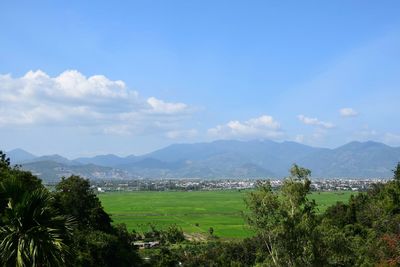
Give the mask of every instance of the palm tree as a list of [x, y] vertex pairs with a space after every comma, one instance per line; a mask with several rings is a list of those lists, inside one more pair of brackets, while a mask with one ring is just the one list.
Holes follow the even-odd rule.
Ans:
[[31, 191], [24, 190], [22, 184], [18, 182], [15, 178], [4, 180], [0, 185], [0, 198], [6, 199], [6, 206], [3, 212], [2, 221], [4, 222], [0, 226], [0, 261], [6, 266], [61, 266], [65, 265], [70, 251], [65, 241], [71, 235], [74, 224], [73, 218], [60, 215], [50, 206], [52, 198], [51, 194], [45, 188], [41, 188]]

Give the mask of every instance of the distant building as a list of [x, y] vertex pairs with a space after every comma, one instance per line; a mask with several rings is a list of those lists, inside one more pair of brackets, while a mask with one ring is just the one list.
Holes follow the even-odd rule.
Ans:
[[157, 247], [160, 245], [160, 242], [158, 241], [142, 242], [144, 241], [138, 241], [133, 243], [135, 247], [136, 246], [140, 249], [145, 249]]

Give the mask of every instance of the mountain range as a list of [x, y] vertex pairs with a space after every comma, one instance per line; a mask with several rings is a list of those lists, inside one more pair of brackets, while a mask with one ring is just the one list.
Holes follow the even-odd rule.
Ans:
[[77, 158], [71, 160], [59, 155], [36, 156], [21, 149], [17, 149], [6, 152], [13, 164], [19, 164], [24, 169], [29, 170], [46, 181], [57, 181], [63, 176], [68, 176], [72, 174], [80, 175], [92, 179], [120, 179], [143, 178], [279, 178], [287, 176], [289, 167], [294, 163], [311, 169], [313, 178], [391, 178], [392, 170], [400, 159], [400, 148], [372, 141], [364, 142], [355, 141], [333, 149], [313, 147], [294, 142], [277, 142], [266, 140], [243, 141], [227, 140], [221, 140], [208, 143], [180, 144], [175, 144], [141, 156], [132, 155], [124, 157], [111, 154]]

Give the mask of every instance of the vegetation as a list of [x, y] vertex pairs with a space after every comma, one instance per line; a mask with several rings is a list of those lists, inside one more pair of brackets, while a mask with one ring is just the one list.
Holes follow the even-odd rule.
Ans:
[[[160, 229], [166, 229], [169, 225], [176, 224], [182, 227], [183, 231], [190, 234], [199, 233], [207, 236], [211, 226], [214, 230], [213, 234], [221, 238], [234, 239], [240, 239], [254, 235], [254, 231], [247, 225], [242, 213], [247, 208], [244, 199], [249, 191], [243, 190], [221, 190], [219, 191], [201, 191], [181, 192], [177, 191], [155, 192], [146, 191], [130, 192], [114, 192], [99, 194], [98, 196], [106, 212], [108, 212], [115, 223], [125, 223], [129, 231], [134, 230], [141, 232], [150, 231], [149, 223], [153, 224]], [[325, 211], [327, 207], [333, 205], [338, 201], [347, 201], [353, 192], [346, 191], [342, 192], [315, 192], [309, 195], [309, 198], [315, 200], [317, 205], [317, 212], [321, 213]]]
[[3, 210], [2, 217], [2, 224], [0, 227], [0, 239], [2, 240], [0, 244], [0, 253], [1, 262], [11, 266], [27, 266], [48, 265], [59, 266], [65, 264], [69, 255], [69, 247], [65, 241], [71, 234], [74, 223], [70, 217], [60, 215], [49, 206], [53, 198], [48, 191], [43, 188], [38, 188], [32, 191], [25, 191], [22, 184], [12, 176], [7, 180], [2, 182], [0, 187], [2, 198], [7, 201], [7, 207]]
[[[378, 184], [365, 193], [350, 196], [348, 201], [340, 201], [325, 209], [318, 210], [316, 195], [310, 194], [310, 170], [294, 165], [279, 192], [273, 190], [269, 183], [257, 183], [257, 189], [244, 193], [246, 211], [243, 215], [249, 227], [253, 229], [253, 236], [244, 239], [226, 240], [218, 238], [218, 226], [207, 224], [199, 220], [192, 220], [194, 227], [204, 227], [205, 240], [188, 240], [183, 231], [178, 225], [172, 223], [167, 227], [160, 229], [154, 224], [148, 224], [148, 230], [141, 233], [128, 231], [124, 224], [112, 224], [111, 217], [104, 210], [99, 199], [91, 189], [88, 181], [78, 176], [63, 178], [54, 191], [50, 192], [43, 187], [40, 180], [30, 173], [11, 166], [8, 158], [0, 151], [0, 264], [4, 266], [220, 266], [400, 266], [400, 163], [395, 167], [393, 180], [385, 184]], [[143, 243], [153, 240], [157, 247], [141, 251], [141, 257], [133, 244], [139, 240]], [[212, 202], [214, 206], [208, 208], [222, 214], [224, 209], [229, 213], [230, 209], [226, 202], [220, 206]], [[205, 210], [198, 210], [204, 217], [213, 216]], [[180, 210], [181, 206], [177, 205], [168, 211]], [[184, 215], [188, 210], [183, 206], [182, 211]], [[201, 203], [207, 207], [206, 202]]]
[[112, 226], [110, 217], [103, 209], [99, 200], [91, 190], [88, 181], [79, 177], [75, 176], [62, 180], [53, 193], [44, 188], [40, 180], [28, 172], [23, 171], [16, 167], [10, 166], [10, 162], [6, 155], [0, 151], [0, 264], [5, 266], [136, 266], [142, 263], [132, 242], [132, 236], [123, 225]]
[[[320, 258], [318, 254], [318, 243], [310, 242], [314, 238], [316, 225], [316, 205], [314, 200], [308, 200], [307, 195], [310, 191], [310, 186], [311, 182], [308, 178], [310, 171], [306, 169], [294, 165], [290, 171], [291, 175], [284, 181], [281, 191], [281, 195], [273, 191], [271, 186], [268, 182], [264, 184], [259, 184], [256, 191], [250, 193], [247, 199], [247, 205], [250, 211], [248, 218], [248, 223], [256, 230], [259, 237], [265, 245], [268, 255], [265, 261], [268, 265], [280, 266], [285, 264], [289, 266], [306, 266], [313, 265], [314, 261]], [[320, 265], [318, 261], [314, 263]]]
[[400, 163], [394, 171], [394, 179], [384, 185], [378, 185], [367, 192], [350, 197], [348, 203], [338, 202], [321, 214], [316, 213], [316, 206], [314, 200], [309, 200], [309, 170], [294, 165], [282, 188], [282, 195], [272, 191], [269, 183], [259, 184], [256, 190], [248, 194], [247, 203], [250, 212], [248, 216], [248, 222], [257, 232], [256, 236], [237, 242], [209, 242], [198, 245], [193, 245], [169, 251], [185, 266], [339, 266], [400, 266]]

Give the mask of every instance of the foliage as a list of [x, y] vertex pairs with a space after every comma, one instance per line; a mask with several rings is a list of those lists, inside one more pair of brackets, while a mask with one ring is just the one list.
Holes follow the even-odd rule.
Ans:
[[8, 200], [7, 207], [3, 212], [2, 221], [0, 228], [0, 258], [3, 263], [8, 266], [61, 266], [66, 265], [70, 250], [65, 241], [71, 234], [74, 223], [72, 218], [60, 215], [50, 206], [52, 196], [45, 188], [40, 188], [33, 191], [26, 191], [21, 182], [14, 177], [0, 183], [0, 194]]
[[[42, 184], [40, 179], [30, 173], [31, 172], [21, 170], [18, 166], [10, 166], [10, 159], [0, 150], [0, 183], [6, 184], [9, 183], [15, 184], [15, 181], [18, 181], [19, 191], [12, 194], [13, 200], [22, 196], [21, 191], [25, 192], [26, 191], [33, 191], [37, 189], [44, 188]], [[0, 214], [4, 212], [8, 202], [8, 197], [0, 194]], [[8, 191], [8, 195], [12, 192]]]
[[400, 161], [396, 166], [396, 167], [393, 171], [394, 175], [393, 180], [396, 181], [400, 181]]
[[[180, 262], [182, 266], [252, 266], [263, 261], [263, 252], [265, 248], [259, 237], [245, 238], [244, 240], [232, 242], [213, 241], [203, 242], [192, 242], [181, 245], [177, 247], [165, 247], [151, 254], [147, 254], [151, 259], [148, 266], [177, 266]], [[163, 261], [164, 265], [159, 264]]]
[[162, 240], [163, 242], [167, 242], [171, 244], [174, 244], [182, 242], [185, 240], [185, 237], [181, 228], [175, 224], [171, 225], [166, 229], [167, 230], [162, 231]]
[[257, 188], [254, 192], [250, 192], [246, 200], [250, 213], [247, 218], [250, 225], [254, 227], [262, 240], [266, 245], [267, 252], [269, 257], [265, 260], [265, 264], [279, 266], [283, 265], [292, 266], [305, 266], [318, 264], [320, 259], [317, 243], [312, 241], [319, 239], [316, 230], [317, 223], [315, 213], [316, 202], [308, 200], [307, 196], [310, 192], [310, 181], [308, 177], [312, 173], [308, 170], [294, 164], [290, 171], [290, 176], [284, 180], [281, 190], [281, 195], [273, 191], [269, 182], [263, 183], [258, 183]]
[[[112, 218], [115, 223], [126, 223], [127, 227], [130, 231], [135, 230], [138, 232], [143, 232], [148, 231], [149, 223], [156, 225], [160, 229], [167, 229], [170, 225], [175, 224], [179, 225], [185, 233], [201, 233], [208, 236], [208, 230], [211, 226], [214, 230], [214, 235], [222, 239], [226, 238], [241, 239], [253, 236], [254, 232], [246, 223], [241, 211], [247, 212], [245, 204], [243, 200], [249, 190], [218, 190], [214, 191], [202, 191], [180, 192], [173, 191], [159, 192], [138, 191], [130, 192], [113, 192], [101, 193], [97, 195], [101, 201], [102, 205], [107, 213], [112, 214]], [[326, 208], [338, 201], [347, 201], [349, 197], [353, 192], [346, 191], [344, 192], [314, 192], [307, 198], [314, 199], [318, 204], [318, 213], [322, 213]]]
[[208, 233], [212, 238], [214, 234], [214, 230], [213, 227], [210, 227], [208, 230]]
[[248, 193], [246, 200], [249, 211], [247, 217], [248, 223], [258, 232], [256, 237], [238, 242], [231, 242], [209, 241], [205, 243], [192, 243], [176, 249], [170, 249], [169, 254], [178, 255], [178, 259], [185, 266], [376, 266], [400, 266], [400, 260], [400, 180], [397, 176], [400, 172], [400, 164], [394, 171], [394, 179], [384, 185], [376, 185], [367, 192], [350, 197], [347, 203], [341, 201], [330, 207], [322, 214], [316, 214], [316, 203], [308, 197], [310, 184], [309, 177], [311, 171], [294, 165], [289, 176], [284, 182], [280, 192], [273, 191], [269, 183], [258, 183], [255, 191]]
[[182, 228], [178, 226], [175, 224], [170, 225], [167, 229], [163, 230], [158, 229], [155, 224], [150, 223], [149, 225], [148, 223], [149, 230], [144, 232], [142, 237], [137, 237], [137, 239], [144, 239], [144, 241], [159, 241], [164, 244], [174, 244], [182, 242], [186, 239], [185, 238]]
[[[54, 193], [50, 193], [36, 176], [22, 170], [17, 166], [11, 166], [10, 161], [5, 154], [0, 151], [0, 263], [5, 266], [174, 266], [182, 265], [187, 266], [400, 266], [400, 163], [395, 167], [393, 179], [385, 184], [374, 185], [368, 192], [351, 196], [347, 202], [341, 201], [326, 209], [324, 213], [318, 213], [316, 202], [310, 198], [310, 170], [293, 165], [279, 192], [274, 191], [269, 182], [258, 183], [256, 190], [249, 192], [245, 200], [248, 211], [245, 215], [248, 223], [255, 231], [256, 236], [236, 241], [227, 241], [211, 238], [198, 242], [186, 240], [182, 229], [174, 223], [159, 230], [154, 224], [150, 224], [150, 229], [141, 236], [136, 232], [129, 233], [125, 225], [112, 225], [110, 216], [105, 212], [97, 195], [92, 191], [89, 181], [77, 176], [62, 179]], [[160, 241], [161, 247], [143, 253], [152, 257], [146, 262], [142, 261], [132, 243], [139, 238]], [[199, 217], [190, 220], [191, 227], [208, 229], [203, 232], [214, 237], [214, 225], [206, 225], [203, 221], [195, 227]], [[216, 203], [221, 199], [213, 198], [213, 211], [218, 212], [226, 211], [226, 205]], [[183, 202], [181, 197], [178, 202]]]
[[10, 158], [8, 158], [6, 154], [2, 151], [0, 149], [0, 171], [3, 172], [5, 170], [9, 170], [10, 168]]
[[137, 265], [141, 262], [133, 245], [133, 238], [127, 231], [125, 225], [112, 226], [110, 217], [104, 210], [98, 198], [91, 188], [89, 181], [78, 176], [71, 176], [68, 178], [63, 178], [56, 187], [54, 206], [64, 213], [73, 216], [79, 222], [77, 228], [74, 233], [74, 237], [71, 241], [76, 252], [77, 256], [74, 262], [73, 266], [109, 266], [113, 265], [120, 266], [130, 266]]
[[138, 255], [133, 243], [135, 236], [129, 233], [124, 225], [112, 226], [110, 216], [104, 211], [98, 198], [92, 191], [88, 181], [77, 176], [66, 177], [57, 185], [55, 193], [51, 193], [41, 184], [41, 180], [29, 172], [23, 171], [18, 166], [10, 167], [10, 160], [0, 150], [0, 263], [5, 266], [140, 266], [142, 262]]
[[94, 230], [98, 230], [108, 232], [112, 231], [110, 216], [106, 213], [101, 205], [101, 203], [93, 191], [91, 190], [89, 181], [78, 176], [71, 176], [68, 178], [63, 178], [56, 187], [56, 191], [54, 195], [55, 199], [54, 204], [62, 213], [72, 215], [79, 223], [79, 228], [84, 229], [89, 228]]
[[140, 265], [141, 261], [134, 247], [129, 234], [124, 227], [120, 226], [114, 229], [116, 231], [113, 235], [102, 231], [96, 230], [77, 231], [74, 235], [74, 246], [77, 250], [77, 256], [72, 266], [135, 266]]
[[[393, 266], [400, 265], [400, 240], [399, 236], [400, 232], [400, 164], [397, 164], [394, 174], [393, 180], [388, 182], [384, 185], [376, 185], [366, 193], [351, 197], [347, 204], [339, 203], [327, 209], [323, 217], [323, 224], [335, 230], [327, 237], [331, 238], [335, 235], [339, 235], [343, 237], [340, 243], [347, 248], [347, 253], [346, 257], [351, 259], [346, 261], [348, 266], [353, 265], [359, 266], [364, 265], [368, 266], [377, 264], [385, 266]], [[345, 251], [336, 254], [341, 256], [345, 255]]]

